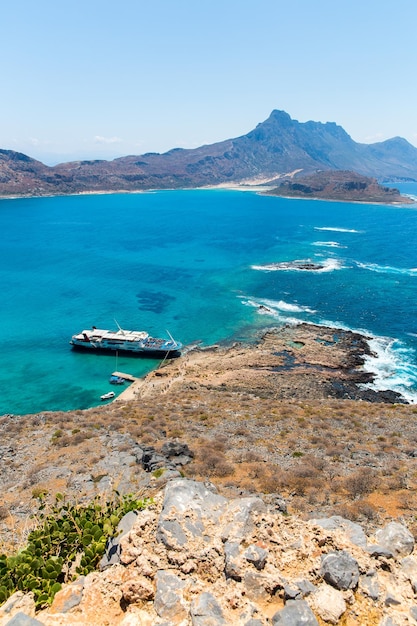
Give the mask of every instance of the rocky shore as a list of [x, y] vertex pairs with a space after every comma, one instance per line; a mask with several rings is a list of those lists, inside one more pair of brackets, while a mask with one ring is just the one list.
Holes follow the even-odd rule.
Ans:
[[150, 373], [145, 379], [138, 381], [119, 397], [119, 401], [165, 393], [169, 389], [184, 390], [203, 384], [212, 388], [225, 386], [230, 390], [250, 390], [262, 396], [280, 399], [327, 399], [332, 398], [360, 400], [371, 402], [405, 403], [404, 399], [398, 393], [388, 390], [378, 392], [363, 386], [372, 382], [374, 376], [364, 370], [364, 357], [372, 354], [365, 336], [354, 332], [309, 324], [267, 330], [255, 345], [215, 346], [207, 349], [190, 351], [182, 358], [163, 368]]

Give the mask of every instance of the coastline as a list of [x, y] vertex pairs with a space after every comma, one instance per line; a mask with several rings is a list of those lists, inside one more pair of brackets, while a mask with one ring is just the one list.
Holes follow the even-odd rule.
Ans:
[[142, 378], [136, 380], [112, 402], [123, 403], [146, 398], [163, 396], [171, 390], [182, 393], [195, 388], [239, 390], [265, 397], [296, 400], [345, 399], [360, 401], [408, 404], [407, 400], [397, 392], [388, 389], [377, 391], [368, 387], [375, 379], [375, 375], [364, 367], [366, 358], [373, 356], [369, 343], [370, 338], [349, 330], [305, 323], [297, 325], [287, 325], [283, 327], [266, 329], [254, 344], [236, 343], [224, 346], [215, 345], [203, 348], [195, 347], [178, 359], [165, 363]]

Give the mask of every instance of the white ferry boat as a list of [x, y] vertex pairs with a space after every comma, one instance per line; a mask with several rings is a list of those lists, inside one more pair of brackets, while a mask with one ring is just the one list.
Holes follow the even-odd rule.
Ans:
[[91, 330], [84, 330], [78, 334], [72, 336], [70, 343], [75, 350], [80, 350], [93, 352], [116, 353], [116, 352], [127, 353], [143, 357], [155, 358], [164, 357], [172, 358], [180, 356], [182, 344], [174, 339], [168, 332], [169, 339], [157, 338], [151, 337], [146, 331], [137, 331], [125, 330], [119, 327], [117, 331], [99, 329], [93, 326]]

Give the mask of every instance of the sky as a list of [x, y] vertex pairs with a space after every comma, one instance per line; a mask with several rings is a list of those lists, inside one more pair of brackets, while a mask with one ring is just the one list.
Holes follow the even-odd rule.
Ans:
[[3, 0], [0, 15], [0, 148], [19, 151], [50, 165], [62, 161], [97, 158], [111, 159], [123, 155], [166, 151], [174, 147], [191, 148], [246, 134], [269, 116], [273, 109], [285, 110], [294, 120], [338, 123], [356, 142], [371, 143], [400, 135], [417, 147], [417, 0], [114, 0]]

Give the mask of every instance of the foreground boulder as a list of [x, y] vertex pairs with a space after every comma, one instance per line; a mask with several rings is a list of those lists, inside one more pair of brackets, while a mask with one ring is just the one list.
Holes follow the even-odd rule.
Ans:
[[[31, 608], [27, 617], [47, 626], [76, 625], [101, 626], [217, 626], [230, 625], [237, 626], [343, 624], [347, 626], [366, 624], [401, 626], [414, 623], [417, 612], [415, 593], [417, 586], [417, 559], [410, 552], [411, 544], [407, 539], [409, 531], [399, 524], [395, 529], [395, 536], [401, 535], [407, 547], [399, 549], [369, 549], [382, 537], [368, 538], [359, 526], [354, 528], [341, 518], [331, 522], [317, 520], [306, 522], [281, 513], [258, 497], [228, 499], [219, 494], [213, 485], [180, 478], [169, 481], [150, 507], [123, 522], [117, 543], [111, 545], [104, 571], [93, 573], [63, 588], [57, 595], [51, 607], [34, 615]], [[10, 600], [7, 614], [0, 608], [0, 626], [8, 623], [16, 613], [32, 606], [20, 597], [14, 603]]]

